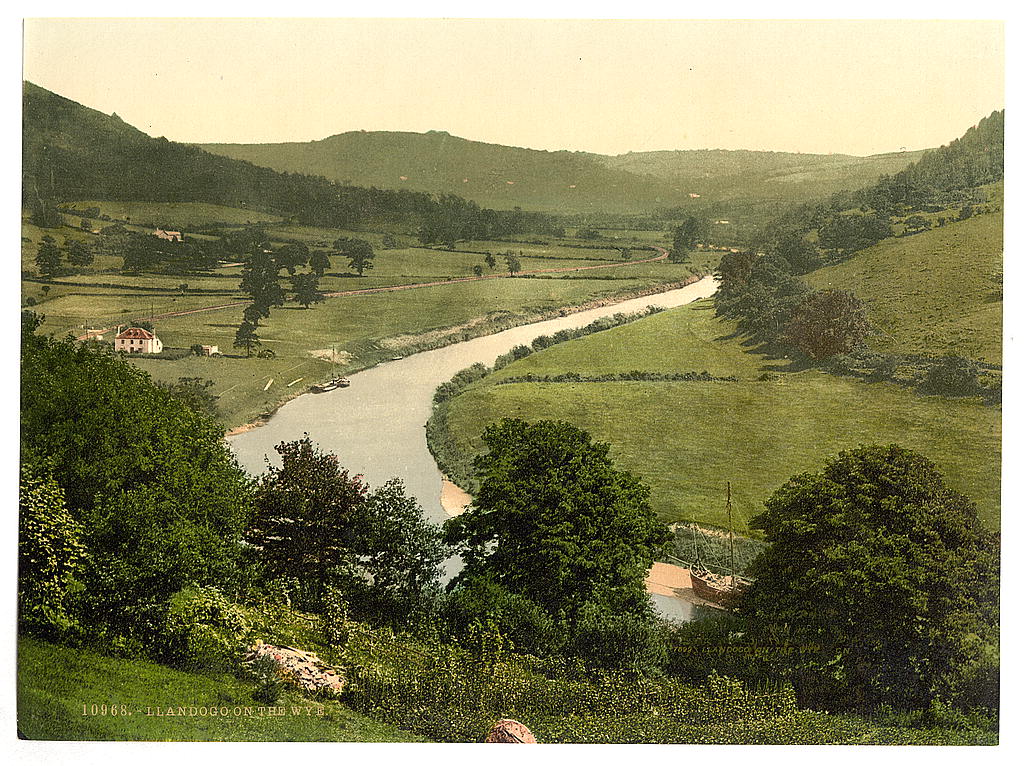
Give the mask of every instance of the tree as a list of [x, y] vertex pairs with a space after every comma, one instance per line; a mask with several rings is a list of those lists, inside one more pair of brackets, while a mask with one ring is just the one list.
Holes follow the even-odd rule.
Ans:
[[91, 247], [80, 240], [69, 240], [67, 244], [68, 250], [68, 262], [72, 265], [78, 267], [86, 267], [92, 264], [94, 260], [94, 256]]
[[929, 220], [923, 216], [919, 215], [914, 215], [907, 218], [904, 222], [905, 231], [909, 234], [931, 229], [931, 224]]
[[785, 340], [813, 359], [820, 360], [842, 353], [847, 353], [857, 347], [872, 330], [862, 302], [849, 292], [837, 290], [826, 290], [812, 293], [797, 306], [784, 332]]
[[307, 435], [298, 440], [278, 444], [275, 448], [280, 456], [281, 466], [268, 465], [268, 470], [260, 477], [255, 494], [255, 516], [247, 537], [260, 551], [259, 558], [270, 577], [294, 577], [304, 582], [311, 605], [318, 607], [326, 588], [342, 577], [350, 580], [358, 574], [351, 571], [353, 564], [350, 547], [356, 541], [351, 522], [353, 514], [366, 500], [367, 488], [360, 477], [352, 477], [338, 465], [336, 456], [321, 452]]
[[506, 263], [506, 267], [508, 270], [511, 277], [513, 275], [521, 270], [521, 264], [519, 258], [510, 251], [503, 256]]
[[880, 215], [864, 215], [836, 214], [819, 229], [819, 243], [822, 247], [844, 255], [867, 248], [885, 238], [892, 236], [892, 227], [887, 217]]
[[61, 266], [61, 252], [54, 239], [50, 235], [45, 235], [39, 245], [35, 261], [37, 267], [41, 276], [47, 279], [51, 279], [59, 273]]
[[358, 613], [398, 625], [407, 624], [415, 615], [425, 613], [434, 597], [438, 594], [443, 562], [450, 552], [443, 542], [440, 527], [424, 520], [424, 512], [414, 498], [407, 497], [401, 480], [393, 479], [364, 497], [366, 502], [358, 503], [351, 518], [352, 538], [351, 549], [360, 576], [351, 579], [342, 588]]
[[249, 323], [255, 327], [259, 326], [260, 320], [269, 318], [270, 314], [270, 308], [265, 306], [253, 303], [246, 306], [243, 310], [243, 320]]
[[481, 277], [483, 273], [483, 267], [479, 264], [475, 264], [473, 267], [473, 272], [476, 277]]
[[492, 253], [488, 252], [485, 256], [484, 260], [489, 269], [493, 270], [496, 266], [497, 261]]
[[295, 299], [299, 303], [308, 309], [310, 304], [322, 302], [325, 300], [324, 294], [319, 291], [319, 279], [315, 273], [308, 273], [304, 274], [299, 274], [291, 277], [291, 281]]
[[309, 266], [314, 273], [321, 279], [328, 268], [332, 267], [329, 255], [325, 250], [315, 250], [310, 254]]
[[84, 567], [86, 551], [81, 541], [83, 532], [81, 524], [74, 519], [68, 511], [63, 491], [48, 471], [24, 462], [21, 469], [19, 504], [18, 622], [21, 627], [45, 637], [56, 637], [76, 625], [72, 601], [74, 594], [81, 586], [79, 581]]
[[998, 539], [982, 527], [972, 501], [947, 487], [935, 466], [922, 456], [897, 445], [858, 447], [827, 462], [822, 472], [795, 475], [766, 502], [766, 510], [750, 523], [764, 531], [768, 547], [755, 561], [749, 573], [757, 579], [742, 598], [741, 610], [754, 620], [759, 635], [786, 634], [797, 646], [819, 646], [822, 650], [801, 669], [812, 674], [803, 687], [818, 686], [829, 705], [920, 707], [954, 688], [963, 664], [978, 661], [985, 647], [994, 645], [998, 613]]
[[304, 243], [298, 242], [293, 242], [284, 245], [273, 254], [274, 261], [279, 270], [286, 269], [290, 275], [295, 275], [297, 267], [304, 267], [308, 263], [310, 256], [309, 248]]
[[635, 476], [615, 468], [608, 456], [608, 445], [592, 442], [590, 435], [565, 422], [541, 421], [533, 424], [507, 418], [486, 428], [482, 440], [489, 451], [474, 462], [480, 484], [470, 509], [445, 523], [445, 541], [458, 546], [466, 565], [456, 581], [484, 576], [512, 592], [531, 598], [551, 614], [571, 613], [588, 603], [614, 613], [649, 614], [650, 607], [643, 582], [657, 549], [669, 539], [669, 532], [656, 518], [648, 502], [649, 490]]
[[350, 267], [357, 269], [358, 276], [362, 276], [365, 270], [373, 268], [372, 260], [375, 256], [371, 244], [362, 239], [340, 238], [333, 243], [337, 254], [348, 259]]
[[687, 260], [689, 251], [694, 249], [705, 227], [703, 222], [694, 216], [689, 216], [680, 226], [675, 229], [673, 243], [670, 255], [670, 260], [677, 263]]
[[39, 465], [44, 459], [66, 496], [66, 507], [83, 531], [81, 541], [89, 552], [82, 577], [83, 623], [97, 636], [122, 636], [145, 646], [158, 639], [160, 608], [168, 597], [189, 584], [232, 584], [237, 582], [240, 540], [250, 509], [249, 481], [222, 440], [223, 426], [185, 407], [151, 383], [149, 376], [106, 346], [36, 336], [37, 318], [26, 315], [22, 338], [21, 451], [24, 462]]
[[256, 326], [247, 320], [243, 320], [236, 333], [233, 345], [236, 348], [245, 348], [247, 356], [251, 356], [252, 349], [261, 345], [261, 342], [256, 331]]
[[[197, 377], [182, 376], [174, 383], [156, 381], [155, 386], [166, 391], [175, 399], [183, 403], [186, 407], [211, 419], [216, 420], [219, 416], [217, 405], [217, 397], [208, 390], [215, 386], [214, 381]], [[202, 346], [197, 344], [192, 347], [193, 354], [202, 355]]]
[[251, 296], [253, 303], [267, 309], [273, 306], [283, 306], [285, 297], [284, 291], [279, 282], [279, 265], [272, 255], [259, 248], [250, 255], [243, 268], [240, 288]]
[[778, 241], [772, 249], [774, 253], [784, 259], [788, 263], [793, 274], [806, 274], [822, 265], [822, 258], [816, 246], [805, 239], [802, 234], [791, 234]]

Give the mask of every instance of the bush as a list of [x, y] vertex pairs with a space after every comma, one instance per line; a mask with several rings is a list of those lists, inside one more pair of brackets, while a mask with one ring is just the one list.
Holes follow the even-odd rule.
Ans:
[[921, 386], [922, 393], [956, 397], [977, 395], [981, 392], [978, 380], [979, 369], [976, 362], [953, 354], [947, 354], [938, 363], [930, 367]]
[[230, 670], [239, 665], [251, 634], [252, 628], [243, 608], [233, 603], [214, 587], [189, 587], [178, 592], [170, 599], [166, 616], [166, 641], [165, 658], [172, 663], [185, 667]]
[[474, 625], [488, 624], [510, 642], [516, 651], [539, 656], [545, 656], [556, 650], [560, 642], [560, 633], [550, 615], [537, 604], [526, 597], [512, 593], [493, 581], [483, 578], [476, 578], [449, 594], [444, 601], [441, 612], [441, 618], [448, 633], [459, 640], [466, 640], [470, 635]]
[[587, 604], [582, 609], [571, 631], [565, 653], [581, 658], [588, 667], [604, 670], [614, 670], [630, 676], [645, 676], [659, 673], [667, 663], [667, 638], [663, 628], [653, 621], [628, 614], [616, 614], [599, 608], [592, 604]]

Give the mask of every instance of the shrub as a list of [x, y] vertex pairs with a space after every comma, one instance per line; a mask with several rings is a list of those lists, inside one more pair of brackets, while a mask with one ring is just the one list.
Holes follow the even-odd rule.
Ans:
[[606, 670], [614, 670], [630, 676], [642, 676], [654, 674], [663, 670], [667, 660], [666, 636], [662, 627], [655, 622], [629, 614], [616, 614], [590, 604], [583, 607], [572, 628], [566, 652], [582, 659], [588, 667]]
[[978, 378], [979, 369], [976, 362], [953, 354], [948, 354], [929, 368], [921, 385], [921, 392], [928, 394], [935, 394], [947, 396], [971, 396], [980, 393]]
[[243, 608], [233, 603], [221, 591], [211, 587], [190, 587], [177, 592], [169, 601], [166, 619], [166, 659], [181, 666], [209, 669], [233, 669], [239, 664], [251, 633], [251, 626]]

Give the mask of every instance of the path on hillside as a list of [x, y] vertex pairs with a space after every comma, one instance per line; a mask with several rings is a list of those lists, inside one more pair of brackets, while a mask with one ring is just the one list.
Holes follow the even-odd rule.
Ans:
[[[512, 275], [494, 274], [449, 279], [389, 286], [322, 293], [327, 298], [344, 297], [388, 292], [484, 280], [512, 278]], [[616, 268], [622, 266], [656, 262], [666, 259], [669, 254], [668, 250], [659, 246], [651, 246], [661, 253], [657, 256], [641, 260], [571, 267], [559, 267], [518, 271], [518, 275], [571, 272], [598, 269]], [[148, 319], [153, 320], [186, 316], [201, 313], [247, 306], [249, 301], [234, 302], [152, 315]], [[109, 327], [97, 330], [92, 330], [77, 338], [82, 341], [112, 331], [116, 327]]]

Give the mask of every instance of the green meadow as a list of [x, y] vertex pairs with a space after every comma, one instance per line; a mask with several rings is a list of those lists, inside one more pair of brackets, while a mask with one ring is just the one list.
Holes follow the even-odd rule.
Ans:
[[[706, 301], [535, 352], [474, 384], [448, 404], [449, 429], [459, 451], [468, 456], [483, 450], [480, 436], [485, 425], [506, 416], [566, 420], [590, 432], [597, 440], [609, 443], [616, 464], [641, 476], [652, 488], [651, 503], [664, 522], [691, 521], [726, 527], [725, 484], [732, 482], [736, 530], [750, 534], [749, 519], [760, 512], [764, 500], [793, 474], [818, 470], [829, 456], [861, 444], [896, 442], [920, 452], [937, 464], [951, 486], [974, 499], [986, 524], [999, 527], [1000, 410], [971, 400], [924, 397], [890, 383], [867, 383], [814, 370], [779, 372], [785, 362], [750, 352], [735, 335], [733, 323], [716, 318]], [[634, 370], [662, 373], [706, 371], [717, 377], [735, 376], [738, 381], [690, 382], [521, 383], [498, 384], [511, 377], [572, 372], [593, 376]]]
[[836, 288], [850, 290], [866, 303], [869, 315], [878, 332], [868, 340], [872, 347], [881, 351], [940, 355], [948, 352], [997, 364], [1001, 362], [1003, 227], [1001, 210], [911, 235], [887, 239], [839, 264], [810, 273], [805, 279], [816, 289]]
[[[214, 741], [329, 741], [390, 742], [423, 741], [418, 736], [357, 713], [338, 702], [326, 700], [313, 701], [289, 692], [274, 706], [285, 710], [285, 715], [266, 715], [266, 704], [253, 700], [254, 685], [227, 674], [194, 674], [139, 660], [115, 659], [87, 650], [61, 647], [33, 639], [22, 639], [18, 645], [18, 672], [17, 695], [19, 732], [29, 740]], [[178, 706], [195, 709], [195, 715], [166, 715], [168, 707], [176, 714]], [[227, 715], [199, 715], [200, 707], [226, 711]]]

